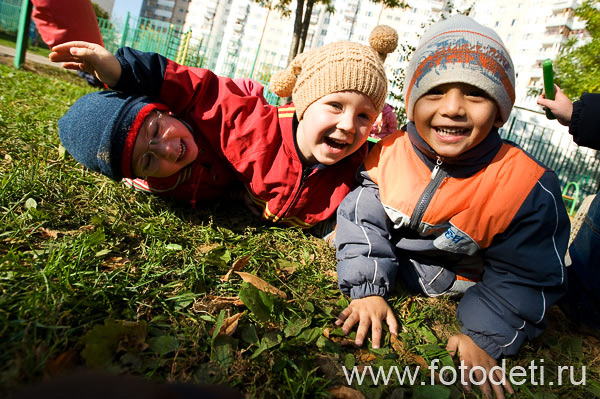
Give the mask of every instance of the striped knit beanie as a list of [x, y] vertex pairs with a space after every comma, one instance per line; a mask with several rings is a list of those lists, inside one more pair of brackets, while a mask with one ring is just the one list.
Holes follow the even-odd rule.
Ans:
[[515, 100], [515, 74], [513, 64], [509, 54], [501, 39], [492, 29], [482, 26], [471, 18], [463, 15], [456, 15], [431, 26], [424, 35], [410, 61], [406, 72], [404, 92], [408, 119], [414, 121], [413, 109], [416, 101], [434, 87], [448, 83], [466, 83], [479, 88], [488, 94], [498, 105], [502, 122], [507, 121]]
[[351, 90], [361, 92], [370, 98], [379, 113], [383, 108], [387, 92], [387, 80], [383, 64], [387, 54], [392, 52], [396, 49], [398, 42], [397, 32], [389, 26], [381, 25], [375, 27], [369, 38], [370, 46], [346, 41], [334, 42], [297, 55], [286, 70], [280, 71], [273, 75], [270, 82], [270, 90], [281, 97], [291, 96], [296, 109], [297, 118], [301, 120], [306, 108], [315, 101], [329, 94], [342, 91]]

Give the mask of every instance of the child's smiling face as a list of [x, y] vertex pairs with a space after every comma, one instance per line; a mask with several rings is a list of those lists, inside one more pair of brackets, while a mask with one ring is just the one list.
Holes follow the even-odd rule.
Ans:
[[484, 140], [493, 127], [501, 127], [502, 125], [497, 104], [482, 90], [474, 86], [463, 83], [449, 83], [437, 86], [418, 99], [414, 106], [414, 122], [419, 134], [437, 154], [443, 157], [455, 157], [474, 147]]
[[377, 110], [368, 96], [356, 91], [343, 91], [329, 94], [310, 104], [305, 111], [299, 123], [296, 138], [302, 161], [306, 165], [313, 165], [320, 163], [327, 165], [332, 165], [358, 150], [366, 141], [372, 125], [378, 116]]
[[198, 148], [188, 127], [178, 119], [163, 111], [154, 110], [148, 115], [140, 128], [134, 145], [131, 162], [133, 173], [136, 177], [167, 177], [176, 173], [195, 160], [198, 153]]

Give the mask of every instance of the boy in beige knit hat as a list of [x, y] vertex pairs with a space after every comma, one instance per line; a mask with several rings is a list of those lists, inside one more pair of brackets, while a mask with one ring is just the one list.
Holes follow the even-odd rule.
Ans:
[[60, 137], [67, 151], [82, 164], [115, 180], [126, 178], [135, 186], [159, 195], [189, 201], [194, 207], [198, 200], [213, 199], [232, 192], [242, 182], [250, 202], [266, 220], [307, 228], [332, 216], [340, 202], [355, 184], [354, 176], [366, 153], [366, 140], [372, 125], [383, 107], [387, 89], [387, 81], [383, 67], [385, 56], [397, 47], [397, 34], [391, 27], [377, 26], [372, 33], [369, 46], [348, 42], [337, 42], [299, 54], [286, 71], [273, 75], [271, 89], [280, 96], [292, 96], [294, 104], [276, 107], [264, 103], [262, 97], [245, 94], [231, 79], [217, 76], [208, 70], [183, 66], [154, 53], [145, 53], [129, 48], [120, 48], [114, 56], [100, 46], [84, 42], [71, 42], [54, 47], [49, 59], [63, 63], [63, 67], [93, 73], [103, 82], [116, 91], [93, 93], [78, 100], [59, 122]]

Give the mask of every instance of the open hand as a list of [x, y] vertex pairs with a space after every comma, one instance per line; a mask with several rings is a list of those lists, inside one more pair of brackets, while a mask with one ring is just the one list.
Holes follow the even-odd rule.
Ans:
[[[471, 382], [470, 377], [472, 374], [474, 382], [486, 381], [480, 385], [481, 391], [486, 397], [492, 399], [492, 389], [497, 399], [505, 399], [504, 390], [514, 395], [514, 389], [499, 367], [496, 360], [490, 356], [482, 349], [468, 336], [464, 334], [455, 334], [449, 340], [446, 349], [452, 357], [458, 352], [461, 363], [467, 368], [464, 371], [464, 378], [461, 378], [461, 383], [465, 391], [469, 392], [471, 387]], [[482, 374], [484, 369], [487, 375]], [[477, 367], [472, 373], [470, 371]]]
[[102, 82], [111, 87], [116, 85], [121, 75], [121, 65], [115, 56], [103, 47], [97, 44], [81, 41], [73, 41], [64, 43], [53, 47], [49, 57], [52, 62], [61, 62], [64, 69], [80, 70], [94, 75]]
[[356, 336], [355, 343], [358, 347], [362, 345], [370, 327], [371, 327], [372, 348], [379, 348], [382, 334], [382, 320], [385, 320], [389, 327], [392, 334], [398, 335], [398, 324], [391, 308], [383, 297], [377, 296], [366, 297], [352, 300], [349, 306], [340, 313], [336, 321], [336, 325], [340, 326], [343, 322], [343, 330], [344, 334], [348, 334], [352, 328], [357, 322], [359, 323]]

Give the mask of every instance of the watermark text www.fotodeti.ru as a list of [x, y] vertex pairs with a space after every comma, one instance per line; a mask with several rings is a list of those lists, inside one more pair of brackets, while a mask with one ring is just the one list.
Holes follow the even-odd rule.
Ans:
[[[488, 375], [481, 366], [476, 366], [469, 369], [462, 362], [458, 368], [447, 366], [441, 366], [438, 359], [434, 359], [428, 367], [431, 372], [429, 381], [419, 379], [420, 366], [413, 367], [407, 366], [403, 367], [393, 366], [387, 368], [379, 366], [366, 366], [361, 369], [357, 365], [348, 370], [344, 365], [342, 368], [347, 384], [351, 385], [354, 381], [361, 386], [367, 375], [375, 385], [386, 385], [398, 383], [400, 385], [433, 384], [437, 381], [444, 385], [453, 385], [458, 382], [465, 384], [481, 385], [487, 382], [497, 385], [504, 384], [507, 378], [512, 385], [521, 385], [528, 382], [532, 385], [554, 385], [559, 386], [564, 384], [579, 385], [586, 385], [586, 366], [581, 366], [581, 374], [576, 373], [580, 367], [570, 366], [556, 366], [556, 379], [546, 380], [546, 368], [543, 364], [543, 358], [538, 361], [532, 360], [528, 366], [514, 366], [508, 369], [504, 358], [500, 365], [493, 367]], [[497, 370], [502, 373], [503, 378], [495, 378], [493, 373]], [[482, 375], [479, 379], [475, 375]]]

